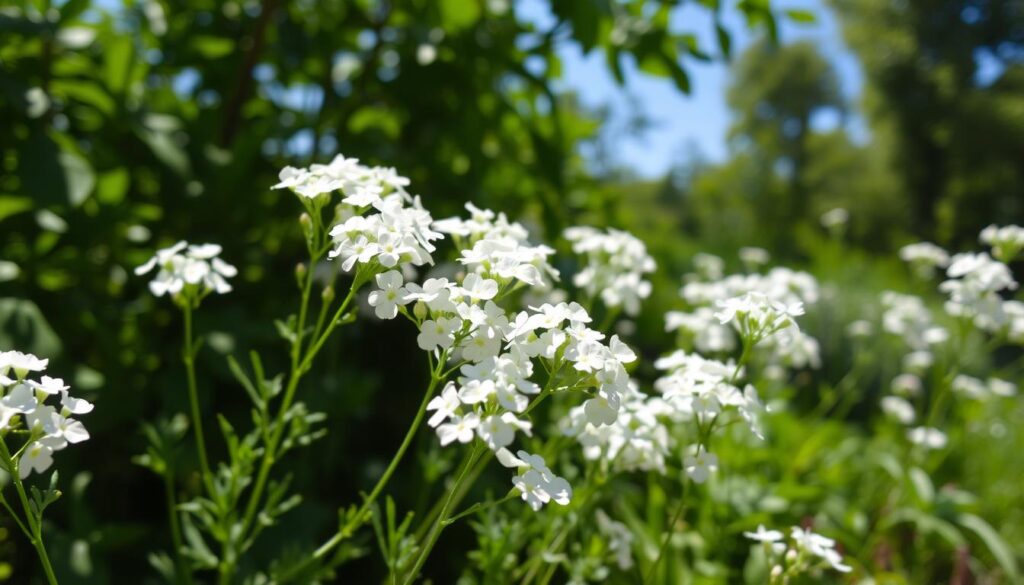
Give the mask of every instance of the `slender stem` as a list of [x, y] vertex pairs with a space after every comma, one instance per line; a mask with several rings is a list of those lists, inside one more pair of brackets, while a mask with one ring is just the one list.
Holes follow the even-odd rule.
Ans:
[[36, 550], [49, 585], [59, 585], [53, 570], [42, 538], [41, 525], [33, 509], [23, 485], [20, 475], [17, 462], [12, 458], [4, 440], [0, 437], [0, 453], [5, 459], [7, 469], [18, 494], [30, 532], [30, 541]]
[[654, 562], [645, 576], [643, 582], [645, 585], [650, 582], [667, 548], [676, 525], [678, 523], [684, 512], [687, 499], [687, 494], [689, 481], [684, 480], [683, 494], [678, 505], [666, 532]]
[[284, 397], [276, 418], [270, 440], [266, 446], [260, 469], [244, 517], [242, 535], [246, 534], [255, 518], [265, 485], [271, 468], [276, 461], [277, 449], [285, 429], [283, 421], [292, 404], [298, 384], [303, 374], [319, 350], [336, 327], [353, 299], [358, 288], [358, 279], [352, 286], [349, 292], [339, 307], [330, 323], [324, 332], [308, 350], [305, 357], [291, 373]]
[[455, 482], [449, 491], [444, 505], [441, 510], [416, 561], [413, 567], [404, 580], [404, 585], [411, 585], [416, 579], [420, 570], [431, 552], [448, 520], [448, 514], [452, 504], [453, 498], [466, 476], [469, 469], [473, 467], [481, 453], [480, 444], [475, 442], [468, 459], [463, 463], [462, 468]]
[[13, 508], [8, 502], [4, 496], [0, 492], [0, 503], [9, 513], [11, 517], [19, 527], [27, 538], [31, 540], [32, 536], [31, 532], [21, 520]]
[[186, 300], [183, 308], [184, 318], [184, 332], [183, 361], [186, 369], [188, 390], [192, 423], [195, 432], [198, 458], [204, 483], [212, 495], [212, 476], [207, 457], [207, 452], [198, 400], [194, 363], [195, 351], [193, 336], [192, 304], [190, 300]]
[[366, 515], [370, 510], [372, 505], [388, 483], [414, 439], [426, 413], [426, 408], [439, 383], [444, 380], [445, 376], [439, 374], [445, 363], [444, 353], [438, 361], [437, 366], [432, 368], [431, 380], [425, 392], [413, 421], [408, 429], [402, 442], [388, 466], [355, 515], [326, 542], [317, 549], [309, 558], [280, 577], [281, 584], [288, 581], [328, 555], [337, 546], [346, 539], [351, 536], [352, 532], [362, 524]]
[[176, 501], [173, 469], [168, 465], [164, 472], [166, 495], [171, 533], [174, 550], [174, 557], [177, 568], [177, 572], [180, 582], [191, 585], [192, 581], [192, 576], [185, 559], [183, 558], [182, 553], [183, 543]]

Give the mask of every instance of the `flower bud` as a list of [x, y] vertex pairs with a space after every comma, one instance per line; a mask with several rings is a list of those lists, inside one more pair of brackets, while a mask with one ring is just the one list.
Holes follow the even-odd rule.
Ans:
[[322, 292], [321, 297], [324, 303], [330, 303], [335, 297], [335, 291], [333, 286], [329, 285], [324, 288]]
[[304, 212], [299, 216], [299, 221], [303, 234], [309, 239], [312, 235], [312, 230], [313, 224], [311, 216], [308, 213]]
[[786, 562], [791, 565], [795, 563], [799, 556], [798, 552], [794, 549], [790, 549], [785, 556]]
[[775, 583], [781, 576], [783, 572], [783, 567], [780, 565], [775, 565], [772, 569], [770, 573], [770, 582]]
[[296, 265], [295, 272], [295, 276], [297, 284], [301, 290], [304, 286], [304, 280], [306, 276], [308, 268], [305, 264], [300, 262]]
[[421, 321], [427, 317], [429, 313], [427, 305], [422, 301], [417, 301], [413, 308], [413, 313], [416, 318]]

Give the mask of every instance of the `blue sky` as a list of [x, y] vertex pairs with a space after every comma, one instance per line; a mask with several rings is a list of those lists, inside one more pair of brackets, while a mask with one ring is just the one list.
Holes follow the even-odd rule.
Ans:
[[[564, 65], [561, 89], [575, 91], [587, 106], [609, 105], [612, 109], [612, 128], [624, 125], [638, 106], [651, 122], [650, 128], [641, 137], [624, 139], [617, 154], [617, 159], [643, 177], [660, 177], [694, 147], [709, 161], [722, 161], [727, 157], [726, 134], [731, 121], [725, 98], [728, 83], [728, 64], [720, 62], [707, 64], [692, 60], [687, 63], [692, 89], [691, 95], [681, 94], [669, 79], [656, 78], [640, 73], [632, 66], [626, 69], [626, 86], [619, 86], [607, 71], [603, 56], [598, 49], [585, 56], [575, 43], [565, 43], [559, 50]], [[792, 2], [774, 3], [778, 9], [805, 9], [815, 13], [818, 21], [813, 24], [780, 23], [780, 40], [784, 43], [805, 39], [814, 42], [836, 69], [844, 93], [852, 105], [856, 106], [863, 84], [863, 76], [857, 59], [844, 44], [836, 15], [820, 0], [799, 0]], [[675, 10], [671, 18], [673, 31], [696, 34], [704, 48], [716, 47], [710, 13], [691, 3]], [[756, 39], [744, 27], [741, 15], [734, 10], [727, 10], [723, 20], [733, 35], [734, 55], [738, 55]], [[523, 0], [516, 5], [520, 14], [546, 28], [553, 22], [547, 4], [538, 0]], [[863, 139], [867, 136], [862, 119], [853, 114], [846, 124], [855, 138]], [[819, 120], [820, 125], [835, 124], [837, 120]]]

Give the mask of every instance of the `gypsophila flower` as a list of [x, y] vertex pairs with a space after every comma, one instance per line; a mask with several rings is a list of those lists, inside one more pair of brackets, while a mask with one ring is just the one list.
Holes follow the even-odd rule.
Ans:
[[[17, 351], [2, 351], [0, 355], [0, 431], [8, 441], [11, 430], [24, 430], [25, 441], [18, 464], [19, 475], [23, 479], [33, 472], [42, 473], [52, 465], [54, 452], [61, 450], [71, 444], [79, 443], [88, 439], [89, 435], [83, 424], [71, 415], [87, 414], [93, 410], [93, 405], [84, 399], [71, 397], [69, 393], [70, 388], [62, 379], [44, 376], [37, 380], [25, 378], [29, 373], [44, 371], [48, 364], [48, 360]], [[59, 410], [46, 401], [59, 395]], [[12, 379], [6, 376], [12, 369], [17, 379]]]
[[157, 269], [157, 274], [149, 284], [150, 291], [158, 297], [168, 294], [176, 297], [181, 296], [195, 303], [210, 293], [224, 294], [233, 290], [227, 279], [237, 276], [237, 269], [219, 258], [222, 249], [219, 245], [213, 244], [190, 245], [184, 241], [180, 241], [173, 246], [158, 250], [150, 260], [135, 269], [135, 274], [140, 276]]

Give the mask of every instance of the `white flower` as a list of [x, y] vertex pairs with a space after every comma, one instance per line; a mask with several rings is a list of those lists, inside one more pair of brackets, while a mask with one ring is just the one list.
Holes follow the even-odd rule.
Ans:
[[950, 258], [948, 253], [943, 249], [929, 242], [920, 242], [905, 246], [899, 250], [899, 257], [912, 266], [917, 274], [923, 277], [929, 277], [935, 272], [936, 268], [943, 268], [948, 265]]
[[425, 320], [421, 325], [421, 329], [417, 339], [417, 343], [420, 348], [426, 351], [432, 351], [439, 348], [443, 350], [451, 347], [454, 342], [453, 332], [455, 332], [461, 324], [459, 320], [441, 317], [436, 320]]
[[689, 477], [696, 483], [703, 484], [718, 468], [718, 460], [717, 456], [702, 449], [698, 448], [697, 452], [692, 455], [687, 455], [684, 460], [684, 469]]
[[763, 524], [760, 524], [755, 532], [743, 532], [744, 536], [755, 541], [765, 543], [771, 543], [780, 541], [785, 537], [780, 531], [774, 530], [767, 530]]
[[49, 446], [40, 441], [35, 441], [28, 446], [24, 452], [19, 462], [19, 475], [21, 479], [25, 479], [33, 470], [37, 473], [41, 473], [47, 470], [53, 464], [53, 449]]
[[440, 396], [436, 396], [427, 404], [426, 411], [435, 411], [428, 421], [429, 426], [435, 428], [439, 425], [446, 419], [456, 413], [461, 405], [454, 383], [450, 382], [444, 387]]
[[1024, 247], [1024, 227], [1013, 225], [999, 227], [991, 224], [980, 233], [980, 241], [992, 247], [995, 256], [1005, 262], [1012, 262]]
[[157, 297], [167, 294], [175, 295], [184, 291], [193, 291], [200, 296], [212, 292], [224, 294], [233, 290], [227, 280], [237, 275], [237, 269], [219, 258], [221, 247], [215, 244], [190, 245], [184, 241], [180, 241], [174, 245], [157, 251], [151, 259], [135, 269], [135, 274], [140, 276], [158, 268], [157, 274], [149, 284], [150, 291]]
[[947, 437], [943, 432], [935, 428], [929, 427], [918, 427], [908, 431], [907, 436], [910, 441], [915, 444], [930, 449], [941, 449], [945, 447], [947, 443]]
[[40, 403], [37, 399], [35, 394], [28, 384], [19, 384], [12, 389], [0, 402], [5, 407], [15, 412], [26, 414], [34, 412]]
[[375, 308], [375, 314], [382, 319], [392, 319], [397, 316], [398, 306], [408, 304], [406, 296], [406, 289], [402, 286], [404, 281], [400, 272], [393, 270], [376, 275], [376, 280], [379, 290], [372, 291], [368, 298], [369, 305]]
[[630, 529], [624, 524], [614, 520], [607, 516], [604, 511], [599, 509], [595, 515], [599, 531], [607, 539], [608, 551], [615, 554], [617, 567], [621, 570], [628, 571], [633, 567], [634, 563], [631, 552], [635, 537]]
[[611, 229], [604, 232], [591, 227], [571, 227], [564, 231], [564, 236], [572, 245], [573, 251], [584, 256], [583, 268], [574, 276], [573, 283], [592, 298], [599, 297], [609, 309], [622, 308], [628, 316], [639, 313], [640, 301], [650, 296], [651, 283], [643, 279], [644, 275], [653, 272], [656, 267], [654, 260], [648, 254], [643, 242], [627, 232]]
[[571, 499], [572, 491], [571, 487], [566, 480], [553, 474], [541, 457], [537, 455], [532, 455], [524, 451], [517, 452], [518, 460], [525, 464], [525, 471], [513, 477], [512, 482], [515, 488], [520, 491], [522, 499], [527, 502], [534, 511], [538, 511], [543, 505], [551, 501], [563, 505], [567, 505]]
[[480, 437], [492, 450], [496, 451], [509, 445], [513, 442], [516, 432], [520, 431], [529, 436], [531, 435], [532, 423], [520, 419], [513, 413], [507, 412], [499, 416], [494, 414], [483, 419], [476, 430]]
[[756, 247], [744, 247], [739, 249], [738, 254], [741, 261], [746, 265], [753, 267], [764, 265], [770, 261], [770, 255], [768, 251], [762, 248]]
[[482, 277], [475, 273], [466, 276], [462, 284], [462, 288], [467, 296], [475, 300], [487, 300], [492, 299], [498, 294], [498, 284], [496, 281]]
[[48, 364], [48, 359], [40, 359], [33, 355], [12, 350], [8, 351], [0, 352], [0, 374], [5, 376], [11, 370], [13, 370], [17, 379], [24, 379], [28, 372], [36, 372], [45, 370]]
[[884, 413], [903, 424], [912, 424], [916, 418], [916, 414], [913, 406], [906, 400], [897, 396], [886, 396], [881, 399], [881, 407]]
[[70, 386], [65, 385], [62, 379], [58, 378], [53, 378], [43, 375], [40, 382], [29, 380], [27, 383], [34, 389], [49, 395], [54, 395], [66, 391]]
[[469, 442], [473, 439], [474, 431], [480, 424], [480, 417], [475, 413], [470, 413], [463, 417], [455, 415], [450, 416], [448, 423], [442, 424], [437, 427], [437, 432], [441, 446], [446, 446], [452, 442], [457, 441], [464, 444]]
[[849, 213], [844, 208], [835, 208], [823, 213], [820, 217], [820, 222], [825, 228], [830, 229], [841, 227], [847, 224], [849, 220]]

